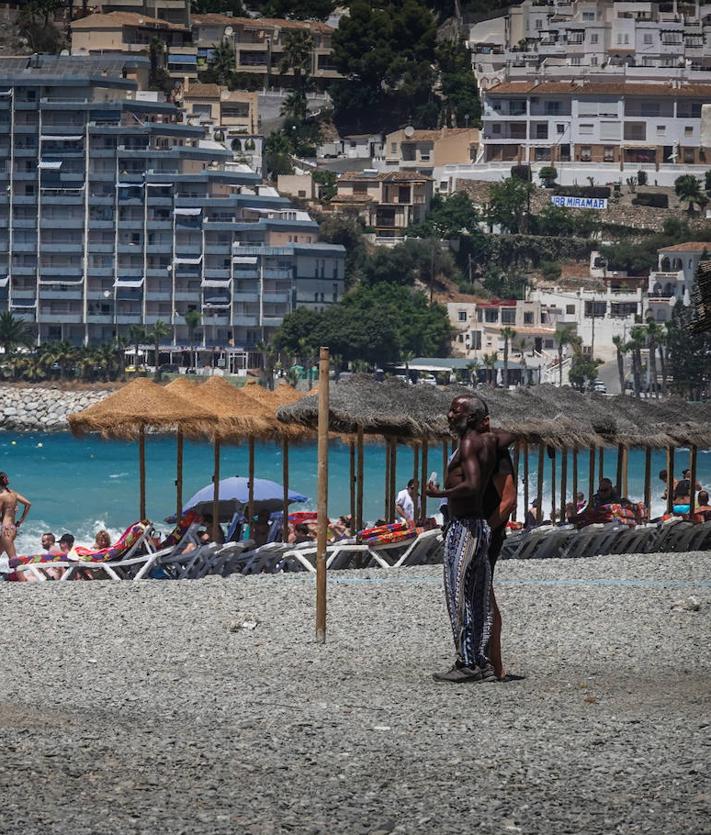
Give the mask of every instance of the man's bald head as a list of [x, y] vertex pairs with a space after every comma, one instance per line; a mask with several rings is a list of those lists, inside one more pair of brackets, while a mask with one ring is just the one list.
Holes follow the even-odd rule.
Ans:
[[489, 413], [487, 404], [482, 398], [475, 394], [461, 395], [453, 399], [448, 415], [450, 429], [457, 434], [461, 435], [468, 429], [472, 428], [482, 432], [488, 430], [488, 419]]

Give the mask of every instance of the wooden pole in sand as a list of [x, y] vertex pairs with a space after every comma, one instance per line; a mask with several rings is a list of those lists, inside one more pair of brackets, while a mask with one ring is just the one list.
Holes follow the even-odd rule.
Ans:
[[556, 515], [556, 503], [557, 499], [556, 492], [556, 449], [553, 447], [548, 447], [548, 454], [551, 461], [551, 522], [555, 525]]
[[518, 473], [519, 469], [520, 447], [519, 443], [517, 441], [514, 445], [513, 466], [513, 480], [515, 491], [515, 503], [511, 514], [511, 518], [514, 522], [517, 520], [518, 500]]
[[629, 492], [628, 478], [629, 464], [629, 451], [627, 447], [623, 447], [622, 454], [622, 465], [621, 492], [619, 495], [620, 498], [628, 498]]
[[604, 476], [604, 462], [605, 452], [604, 447], [600, 447], [598, 451], [598, 483]]
[[419, 470], [419, 442], [412, 443], [413, 457], [413, 478], [419, 482], [420, 475]]
[[289, 443], [287, 436], [282, 438], [282, 462], [283, 500], [282, 515], [283, 513], [282, 526], [282, 540], [284, 543], [288, 542], [289, 528]]
[[615, 487], [618, 497], [621, 496], [622, 485], [623, 453], [624, 448], [622, 444], [618, 444], [617, 451], [616, 476]]
[[255, 465], [255, 444], [254, 437], [250, 436], [248, 440], [248, 451], [249, 455], [248, 468], [248, 508], [250, 532], [253, 537], [255, 520], [254, 519], [254, 487]]
[[363, 513], [363, 489], [364, 467], [364, 455], [363, 432], [362, 428], [358, 428], [356, 441], [357, 445], [357, 480], [356, 503], [356, 530], [362, 530], [364, 526]]
[[145, 428], [141, 424], [139, 435], [139, 513], [141, 521], [146, 519], [146, 477], [145, 454]]
[[591, 446], [589, 450], [589, 476], [588, 499], [588, 504], [596, 491], [595, 488], [595, 447]]
[[667, 513], [671, 514], [673, 509], [674, 479], [674, 466], [675, 452], [673, 447], [669, 446], [667, 449], [667, 500], [666, 498]]
[[647, 519], [651, 517], [651, 447], [645, 447], [645, 458], [644, 481], [644, 494], [643, 499], [647, 515]]
[[543, 509], [542, 505], [543, 489], [545, 450], [544, 444], [539, 442], [538, 457], [537, 486], [537, 492], [536, 496], [537, 504], [536, 512], [537, 520], [539, 523], [543, 521]]
[[390, 454], [390, 495], [389, 520], [395, 522], [396, 508], [395, 506], [397, 493], [397, 439], [391, 439]]
[[575, 508], [577, 514], [578, 499], [577, 497], [578, 491], [578, 481], [579, 477], [578, 468], [578, 450], [575, 446], [572, 451], [572, 502]]
[[[213, 523], [212, 528], [213, 538], [216, 542], [218, 540], [219, 522], [219, 492], [220, 470], [220, 441], [215, 438], [214, 445], [214, 457], [213, 480], [213, 506], [212, 511]], [[253, 527], [250, 529], [253, 531]]]
[[328, 523], [328, 446], [329, 414], [329, 349], [321, 346], [319, 365], [319, 400], [318, 423], [318, 525], [316, 569], [316, 642], [325, 644], [326, 636], [326, 615], [327, 611], [326, 592], [326, 554]]
[[528, 461], [529, 454], [528, 441], [523, 441], [523, 459], [524, 463], [523, 468], [523, 478], [524, 516], [524, 520], [528, 511], [529, 505], [529, 459]]
[[561, 453], [561, 477], [560, 490], [561, 488], [560, 501], [561, 521], [565, 521], [565, 512], [567, 501], [567, 480], [568, 458], [568, 452], [567, 448], [564, 448]]
[[350, 505], [351, 527], [355, 524], [356, 514], [356, 478], [355, 451], [355, 442], [352, 436], [349, 442], [349, 468], [350, 490]]
[[176, 441], [177, 445], [176, 456], [176, 479], [175, 483], [176, 489], [176, 515], [178, 522], [182, 517], [183, 494], [183, 463], [184, 439], [182, 430], [178, 428]]
[[426, 519], [427, 509], [427, 497], [426, 493], [428, 476], [428, 442], [424, 439], [422, 445], [421, 468], [421, 478], [420, 487], [421, 491], [420, 508], [422, 519]]
[[690, 449], [690, 489], [689, 496], [690, 500], [689, 505], [689, 517], [693, 522], [693, 517], [695, 513], [696, 501], [696, 484], [697, 462], [697, 447], [693, 444]]
[[384, 507], [384, 519], [387, 523], [388, 521], [390, 506], [390, 468], [391, 464], [390, 447], [390, 439], [386, 437], [385, 440], [385, 474]]

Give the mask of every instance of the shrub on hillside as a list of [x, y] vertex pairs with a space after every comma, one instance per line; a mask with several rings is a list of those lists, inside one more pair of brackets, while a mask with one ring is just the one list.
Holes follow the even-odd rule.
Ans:
[[669, 204], [668, 196], [666, 193], [654, 192], [637, 194], [632, 200], [632, 204], [638, 206], [646, 206], [658, 208], [668, 208]]
[[605, 186], [581, 186], [577, 185], [565, 186], [558, 185], [555, 192], [559, 195], [591, 198], [606, 199], [610, 197], [611, 191], [609, 187]]

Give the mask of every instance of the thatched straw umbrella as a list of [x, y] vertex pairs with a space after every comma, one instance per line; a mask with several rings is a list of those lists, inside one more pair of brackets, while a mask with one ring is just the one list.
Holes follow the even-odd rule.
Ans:
[[203, 436], [210, 428], [211, 414], [198, 403], [189, 401], [146, 379], [137, 379], [124, 386], [100, 402], [83, 411], [69, 416], [68, 420], [72, 433], [79, 436], [89, 432], [99, 432], [104, 438], [139, 440], [140, 504], [140, 515], [142, 519], [146, 516], [145, 454], [145, 433], [147, 429], [168, 431], [178, 427], [185, 434], [192, 437]]

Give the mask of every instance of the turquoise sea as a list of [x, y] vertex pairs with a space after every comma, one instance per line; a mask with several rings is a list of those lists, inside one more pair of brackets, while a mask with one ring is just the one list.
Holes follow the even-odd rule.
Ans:
[[[72, 532], [80, 543], [90, 545], [98, 528], [107, 527], [114, 535], [138, 518], [138, 444], [103, 440], [93, 437], [78, 440], [67, 433], [0, 433], [0, 469], [9, 472], [12, 487], [32, 501], [32, 510], [18, 540], [19, 553], [36, 552], [42, 531]], [[169, 527], [161, 521], [175, 510], [175, 439], [169, 435], [147, 438], [147, 514], [162, 529]], [[384, 446], [368, 442], [365, 447], [364, 510], [369, 521], [382, 517], [384, 510]], [[329, 461], [329, 511], [332, 516], [349, 512], [349, 447], [337, 441], [331, 443]], [[207, 443], [186, 443], [184, 454], [184, 499], [211, 481], [213, 450]], [[316, 447], [311, 444], [290, 449], [290, 486], [316, 500]], [[256, 447], [256, 476], [281, 482], [282, 458], [280, 446], [262, 443]], [[221, 476], [248, 475], [247, 445], [222, 447]], [[642, 498], [644, 465], [643, 452], [635, 450], [630, 453], [629, 492], [632, 498]], [[653, 454], [653, 511], [662, 512], [661, 485], [656, 475], [665, 465], [665, 454], [660, 451]], [[398, 447], [398, 490], [412, 475], [412, 452], [408, 447]], [[701, 451], [698, 457], [698, 479], [705, 485], [711, 484], [711, 452]], [[441, 446], [430, 447], [428, 473], [434, 471], [441, 477], [443, 466]], [[587, 495], [588, 453], [579, 454], [580, 489]], [[615, 479], [616, 451], [606, 452], [605, 475]], [[682, 449], [676, 455], [675, 474], [688, 466], [688, 451]], [[536, 454], [530, 456], [530, 497], [535, 496]], [[546, 513], [550, 507], [550, 460], [546, 460]], [[569, 459], [568, 486], [571, 490], [572, 464]], [[522, 518], [522, 486], [520, 490], [519, 518]], [[429, 511], [436, 510], [430, 501]]]

